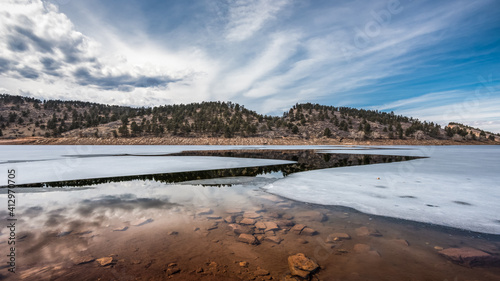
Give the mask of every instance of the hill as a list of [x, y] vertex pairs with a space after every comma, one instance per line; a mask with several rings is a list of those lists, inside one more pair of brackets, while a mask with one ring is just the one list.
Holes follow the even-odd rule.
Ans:
[[49, 100], [43, 101], [32, 98], [2, 94], [0, 98], [0, 138], [11, 139], [31, 137], [50, 138], [82, 138], [105, 139], [142, 138], [261, 138], [269, 139], [288, 138], [307, 140], [312, 139], [355, 140], [387, 140], [444, 141], [493, 143], [500, 141], [500, 135], [452, 122], [444, 128], [437, 124], [391, 113], [345, 107], [338, 107], [307, 103], [295, 105], [281, 116], [270, 116], [259, 114], [238, 104], [230, 102], [209, 102], [137, 108], [76, 101]]

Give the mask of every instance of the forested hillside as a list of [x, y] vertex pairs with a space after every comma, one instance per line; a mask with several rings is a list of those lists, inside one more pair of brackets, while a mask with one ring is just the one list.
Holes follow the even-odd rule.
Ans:
[[147, 137], [220, 137], [224, 138], [241, 137], [258, 137], [273, 138], [292, 137], [308, 139], [313, 138], [326, 138], [362, 140], [375, 139], [453, 140], [460, 141], [472, 139], [487, 142], [491, 142], [500, 139], [498, 135], [455, 123], [443, 128], [432, 122], [423, 122], [410, 117], [401, 116], [391, 113], [345, 107], [326, 106], [315, 104], [297, 104], [281, 116], [273, 116], [261, 115], [238, 104], [230, 102], [208, 102], [161, 106], [150, 108], [137, 108], [76, 101], [47, 100], [43, 101], [27, 97], [5, 95], [0, 95], [0, 134], [2, 138], [43, 137], [50, 138], [73, 137], [122, 138]]

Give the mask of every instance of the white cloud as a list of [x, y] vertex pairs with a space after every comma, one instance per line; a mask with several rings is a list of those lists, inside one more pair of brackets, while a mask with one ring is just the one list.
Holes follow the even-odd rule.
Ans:
[[254, 1], [234, 0], [229, 2], [228, 22], [226, 28], [226, 38], [231, 41], [242, 41], [252, 36], [253, 34], [261, 29], [267, 21], [271, 20], [276, 17], [277, 13], [288, 4], [288, 0], [260, 0]]
[[374, 106], [373, 109], [393, 109], [395, 113], [435, 122], [444, 126], [451, 122], [456, 122], [477, 127], [497, 133], [500, 133], [500, 96], [500, 90], [496, 89], [498, 87], [479, 87], [472, 91], [447, 91], [427, 94], [417, 97], [401, 100], [381, 106]]
[[[151, 34], [152, 25], [147, 16], [129, 19], [125, 23], [105, 18], [106, 13], [91, 14], [91, 9], [77, 17], [79, 30], [73, 24], [71, 14], [65, 15], [55, 6], [41, 0], [25, 1], [2, 0], [0, 8], [0, 85], [11, 93], [24, 93], [43, 98], [72, 99], [137, 106], [195, 102], [205, 100], [231, 100], [243, 104], [248, 108], [267, 114], [280, 114], [283, 110], [297, 102], [329, 101], [332, 105], [355, 106], [361, 103], [372, 105], [376, 102], [383, 105], [375, 109], [396, 109], [412, 115], [440, 118], [430, 110], [443, 110], [438, 106], [454, 104], [468, 95], [461, 90], [461, 85], [450, 85], [447, 92], [412, 92], [417, 98], [407, 99], [387, 96], [377, 97], [385, 87], [415, 79], [412, 75], [426, 75], [419, 71], [423, 64], [432, 65], [435, 59], [449, 58], [450, 46], [441, 43], [461, 33], [471, 32], [462, 22], [474, 12], [487, 7], [490, 2], [425, 3], [401, 1], [402, 12], [392, 15], [389, 23], [380, 26], [376, 36], [371, 36], [367, 46], [355, 46], [356, 30], [364, 30], [368, 23], [374, 22], [373, 12], [378, 13], [387, 9], [385, 2], [365, 3], [361, 6], [354, 2], [317, 4], [312, 2], [279, 0], [231, 1], [223, 8], [219, 7], [220, 2], [209, 2], [217, 9], [191, 15], [194, 21], [160, 34]], [[178, 34], [175, 44], [170, 44], [170, 34]], [[488, 110], [489, 117], [496, 118], [495, 112]], [[110, 9], [104, 2], [99, 9]], [[86, 2], [78, 2], [85, 9]], [[477, 122], [488, 121], [478, 117]], [[209, 26], [200, 27], [201, 22]], [[124, 23], [127, 29], [120, 29]]]

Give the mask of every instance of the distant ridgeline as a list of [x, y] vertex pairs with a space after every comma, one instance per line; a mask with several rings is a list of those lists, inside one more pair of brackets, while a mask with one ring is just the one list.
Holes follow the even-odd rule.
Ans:
[[5, 138], [38, 137], [94, 137], [101, 138], [146, 137], [150, 136], [161, 137], [177, 136], [182, 137], [255, 137], [278, 138], [284, 137], [352, 139], [356, 140], [371, 139], [465, 140], [500, 141], [499, 135], [451, 122], [445, 129], [432, 122], [422, 122], [417, 119], [374, 110], [367, 110], [344, 107], [335, 107], [309, 103], [297, 104], [280, 117], [261, 115], [233, 102], [209, 102], [136, 108], [77, 101], [47, 100], [43, 101], [33, 98], [1, 94], [0, 99], [0, 137]]

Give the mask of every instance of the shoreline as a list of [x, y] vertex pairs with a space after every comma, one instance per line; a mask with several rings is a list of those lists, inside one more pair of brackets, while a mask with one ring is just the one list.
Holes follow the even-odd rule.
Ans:
[[111, 138], [79, 138], [75, 137], [69, 138], [55, 138], [29, 137], [28, 138], [8, 139], [0, 139], [0, 145], [377, 145], [417, 145], [421, 146], [432, 145], [436, 146], [441, 145], [499, 145], [500, 143], [489, 141], [472, 141], [436, 140], [428, 140], [396, 139], [392, 140], [384, 139], [379, 139], [358, 141], [350, 139], [343, 140], [324, 138], [313, 138], [309, 139], [299, 138], [267, 138], [259, 137], [243, 138], [239, 137], [233, 138], [208, 138], [203, 137], [199, 138], [173, 137], [157, 137]]

